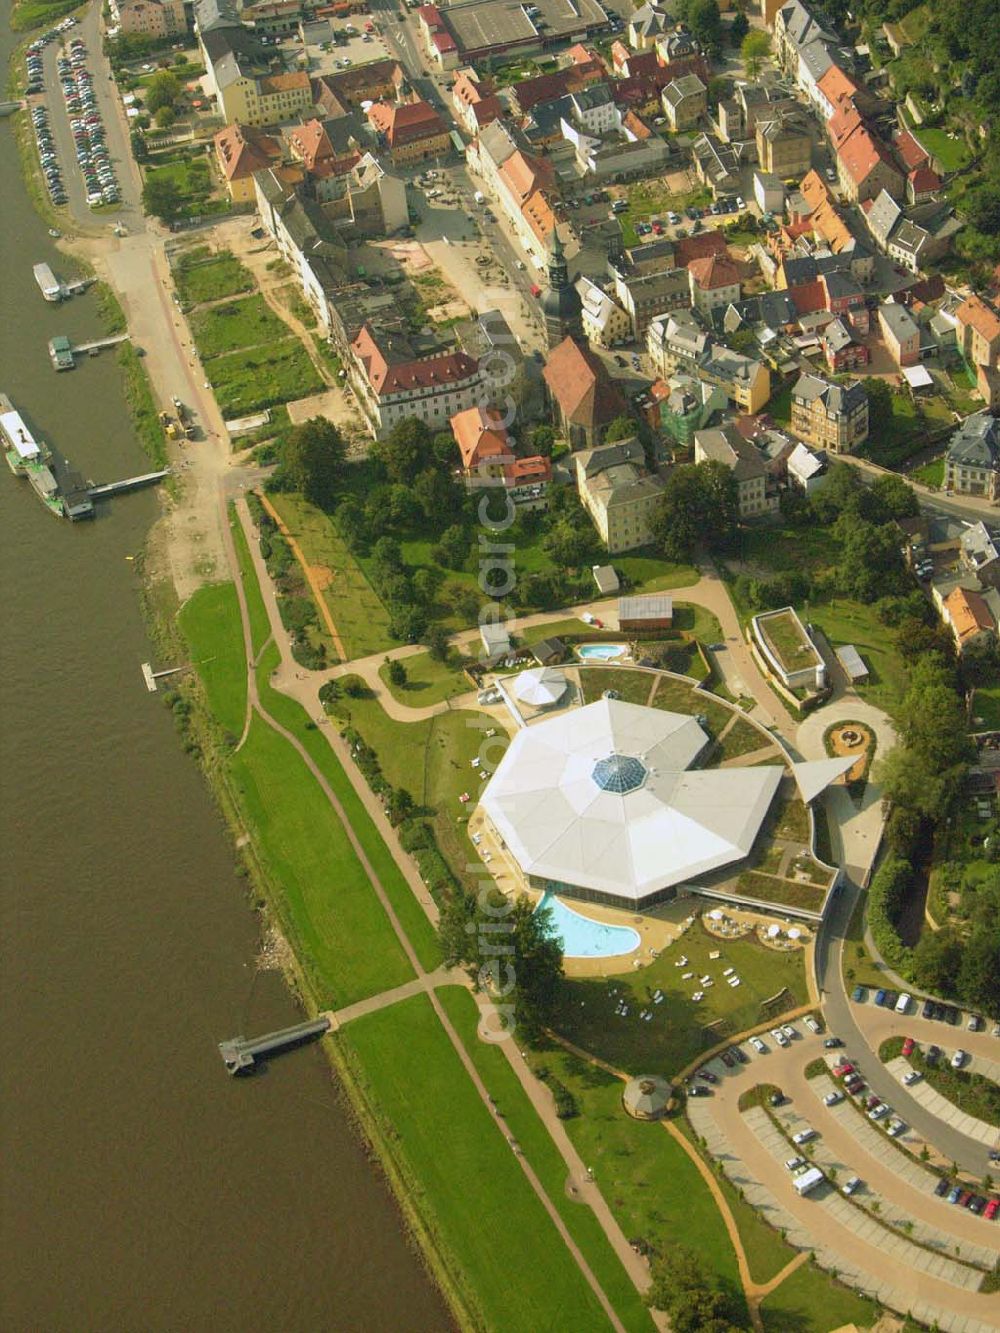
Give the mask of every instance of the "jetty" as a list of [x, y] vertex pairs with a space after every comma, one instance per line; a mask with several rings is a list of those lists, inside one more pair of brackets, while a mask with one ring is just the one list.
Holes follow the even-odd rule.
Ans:
[[140, 665], [142, 673], [147, 689], [151, 693], [156, 693], [158, 688], [157, 684], [158, 680], [190, 669], [190, 664], [154, 671], [149, 662], [145, 662]]
[[127, 332], [120, 334], [98, 339], [75, 345], [71, 349], [74, 355], [81, 355], [85, 354], [96, 355], [103, 349], [119, 345], [129, 340], [131, 335]]
[[253, 1068], [257, 1059], [304, 1043], [325, 1034], [331, 1027], [330, 1016], [322, 1016], [251, 1040], [239, 1036], [219, 1043], [219, 1050], [230, 1074], [236, 1075], [248, 1072]]
[[97, 280], [93, 277], [84, 278], [67, 283], [62, 282], [57, 278], [48, 264], [43, 263], [33, 265], [33, 273], [40, 290], [45, 300], [52, 302], [58, 302], [70, 296], [83, 292]]
[[90, 485], [88, 489], [91, 499], [102, 499], [110, 496], [135, 490], [155, 484], [169, 476], [171, 472], [170, 467], [157, 471], [138, 475], [118, 481], [96, 485]]

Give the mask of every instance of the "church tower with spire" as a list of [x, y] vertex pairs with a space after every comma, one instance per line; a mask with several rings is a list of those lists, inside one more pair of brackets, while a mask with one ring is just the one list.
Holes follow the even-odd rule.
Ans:
[[578, 340], [583, 338], [581, 298], [570, 280], [568, 266], [558, 232], [554, 229], [548, 268], [548, 289], [541, 302], [548, 350], [556, 347], [568, 336]]

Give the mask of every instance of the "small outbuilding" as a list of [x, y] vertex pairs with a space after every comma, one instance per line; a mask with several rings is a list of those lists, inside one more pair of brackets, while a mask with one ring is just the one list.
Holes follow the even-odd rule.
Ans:
[[835, 650], [839, 662], [845, 673], [852, 684], [868, 682], [869, 676], [869, 669], [854, 645], [842, 645]]
[[555, 637], [541, 640], [532, 649], [532, 653], [539, 665], [548, 666], [560, 663], [566, 660], [568, 653], [566, 645], [561, 639]]
[[591, 569], [599, 592], [603, 595], [611, 595], [619, 591], [620, 581], [613, 567], [609, 565], [603, 566], [594, 565]]
[[488, 664], [492, 664], [509, 653], [511, 648], [511, 643], [509, 633], [503, 625], [488, 621], [480, 626], [481, 639], [483, 650], [483, 660]]
[[662, 1118], [668, 1111], [673, 1094], [672, 1085], [664, 1079], [655, 1075], [642, 1075], [628, 1080], [622, 1095], [623, 1106], [627, 1113], [638, 1120], [651, 1121]]
[[648, 595], [620, 597], [618, 607], [619, 628], [623, 632], [641, 632], [652, 630], [672, 628], [672, 599], [668, 594], [656, 593]]
[[542, 667], [530, 669], [521, 673], [513, 684], [512, 692], [518, 702], [539, 709], [553, 707], [563, 699], [569, 686], [569, 682], [564, 672], [555, 668]]

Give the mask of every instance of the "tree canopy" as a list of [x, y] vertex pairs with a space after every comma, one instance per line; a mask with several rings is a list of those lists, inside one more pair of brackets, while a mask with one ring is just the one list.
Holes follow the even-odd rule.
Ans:
[[168, 107], [172, 108], [180, 95], [181, 86], [177, 77], [169, 71], [163, 69], [152, 75], [144, 96], [144, 100], [147, 110], [154, 114], [162, 108]]
[[732, 470], [715, 460], [698, 464], [684, 464], [674, 468], [667, 478], [659, 511], [654, 523], [655, 539], [667, 558], [680, 562], [690, 560], [700, 543], [714, 551], [731, 549], [739, 524], [739, 511], [737, 483]]
[[325, 418], [314, 417], [293, 427], [285, 434], [280, 469], [290, 488], [301, 492], [308, 501], [323, 509], [332, 510], [342, 481], [346, 450], [343, 440], [337, 428]]
[[647, 1304], [669, 1315], [673, 1333], [740, 1333], [747, 1325], [733, 1321], [734, 1296], [726, 1292], [717, 1276], [702, 1256], [683, 1246], [676, 1246], [655, 1261], [652, 1272], [652, 1284], [647, 1295]]
[[764, 61], [770, 53], [771, 47], [770, 39], [767, 33], [759, 29], [754, 29], [746, 33], [742, 40], [740, 49], [745, 71], [748, 78], [756, 78], [759, 74]]

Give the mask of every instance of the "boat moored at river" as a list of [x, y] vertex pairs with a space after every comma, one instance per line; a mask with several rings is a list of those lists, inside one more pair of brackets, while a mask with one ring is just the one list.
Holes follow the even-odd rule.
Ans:
[[54, 470], [52, 452], [44, 442], [36, 441], [8, 397], [0, 392], [0, 434], [7, 463], [14, 474], [27, 479], [38, 497], [53, 514], [75, 520], [93, 516], [93, 502], [84, 479], [75, 473], [67, 474], [66, 485], [61, 485]]

